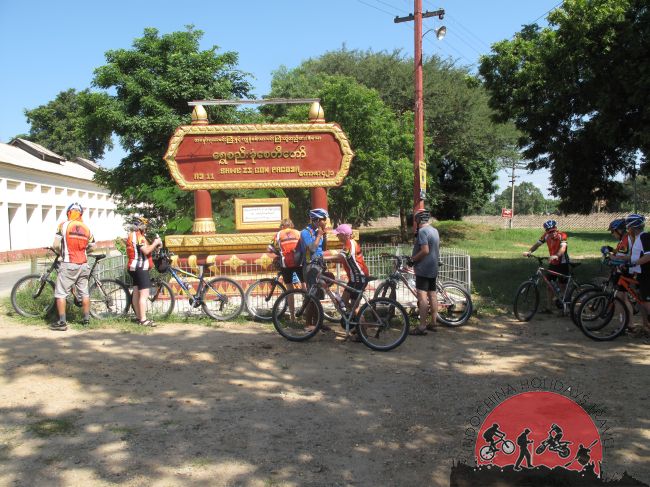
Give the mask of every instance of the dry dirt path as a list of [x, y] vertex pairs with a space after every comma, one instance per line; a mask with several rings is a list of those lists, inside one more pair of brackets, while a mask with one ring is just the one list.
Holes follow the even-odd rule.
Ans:
[[18, 324], [3, 313], [0, 319], [0, 486], [95, 486], [114, 485], [137, 486], [328, 486], [332, 485], [395, 486], [448, 485], [452, 459], [465, 454], [460, 443], [478, 404], [509, 384], [518, 390], [541, 385], [544, 378], [573, 386], [605, 406], [611, 442], [606, 450], [603, 468], [606, 474], [627, 472], [646, 483], [650, 478], [650, 366], [650, 346], [646, 341], [624, 337], [612, 343], [592, 343], [564, 319], [549, 316], [521, 325], [506, 317], [477, 319], [461, 329], [444, 329], [423, 337], [409, 337], [401, 347], [389, 353], [372, 352], [361, 344], [344, 342], [333, 333], [322, 334], [306, 344], [286, 342], [269, 327], [252, 323], [223, 324], [212, 327], [186, 323], [165, 324], [147, 334], [126, 333], [110, 329], [70, 330], [64, 333], [52, 332], [43, 327]]

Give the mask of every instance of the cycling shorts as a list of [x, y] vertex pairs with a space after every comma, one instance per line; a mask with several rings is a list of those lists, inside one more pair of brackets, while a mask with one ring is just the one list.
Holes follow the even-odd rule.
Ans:
[[129, 270], [128, 272], [132, 279], [133, 285], [139, 289], [149, 289], [151, 286], [151, 282], [149, 272], [150, 271], [139, 268], [135, 270]]
[[61, 263], [57, 277], [54, 296], [58, 299], [65, 299], [74, 287], [76, 292], [77, 297], [82, 298], [89, 296], [89, 282], [90, 268], [87, 263], [82, 264], [68, 263]]
[[639, 283], [638, 289], [639, 291], [639, 296], [642, 300], [646, 301], [650, 301], [650, 275], [642, 273], [637, 275], [637, 279]]
[[351, 281], [346, 284], [347, 286], [352, 288], [357, 291], [352, 291], [348, 289], [345, 290], [349, 295], [352, 300], [356, 300], [357, 296], [365, 289], [367, 285], [367, 281], [364, 280], [360, 281]]
[[286, 285], [287, 284], [291, 284], [293, 279], [293, 273], [295, 272], [301, 282], [302, 282], [303, 278], [303, 273], [302, 266], [298, 266], [296, 267], [288, 267], [280, 269], [281, 274]]
[[416, 279], [415, 286], [417, 290], [422, 291], [428, 292], [432, 291], [436, 291], [436, 279], [434, 276], [433, 278], [421, 276], [416, 275]]

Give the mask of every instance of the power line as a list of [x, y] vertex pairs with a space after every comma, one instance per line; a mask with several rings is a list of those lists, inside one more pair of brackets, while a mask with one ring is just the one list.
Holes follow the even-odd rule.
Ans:
[[380, 11], [387, 14], [391, 16], [394, 16], [394, 13], [389, 12], [372, 4], [365, 2], [367, 1], [361, 0], [357, 0], [358, 2], [376, 10]]
[[531, 24], [535, 23], [540, 19], [545, 16], [549, 13], [554, 10], [558, 7], [563, 4], [563, 0], [559, 2], [559, 3], [531, 22]]

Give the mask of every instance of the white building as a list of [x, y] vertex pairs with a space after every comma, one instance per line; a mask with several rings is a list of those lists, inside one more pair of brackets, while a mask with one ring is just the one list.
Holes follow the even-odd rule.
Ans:
[[93, 182], [93, 176], [100, 167], [91, 161], [79, 158], [75, 161], [69, 161], [37, 144], [21, 139], [15, 139], [9, 144], [0, 143], [0, 252], [42, 248], [51, 245], [58, 223], [66, 219], [65, 209], [73, 202], [79, 202], [84, 208], [83, 220], [89, 225], [98, 242], [112, 240], [124, 234], [122, 217], [115, 212], [116, 207], [107, 190]]

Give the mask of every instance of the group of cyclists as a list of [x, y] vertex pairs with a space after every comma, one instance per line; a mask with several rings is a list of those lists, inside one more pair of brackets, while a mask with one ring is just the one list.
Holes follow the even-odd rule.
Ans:
[[[644, 231], [646, 218], [642, 215], [634, 213], [624, 218], [618, 218], [610, 222], [608, 230], [617, 242], [616, 247], [603, 246], [601, 250], [605, 258], [614, 264], [618, 264], [618, 271], [635, 278], [638, 283], [639, 295], [642, 300], [639, 304], [642, 318], [642, 324], [636, 327], [629, 327], [632, 333], [646, 336], [650, 335], [650, 326], [648, 317], [650, 313], [650, 234]], [[527, 257], [546, 242], [549, 254], [549, 270], [565, 275], [570, 274], [567, 234], [559, 231], [557, 221], [551, 219], [543, 223], [544, 233], [523, 255]], [[631, 308], [625, 289], [617, 289], [617, 295]], [[557, 280], [561, 288], [566, 283], [553, 274], [549, 274], [549, 280]], [[549, 304], [553, 298], [549, 293]]]
[[[57, 276], [55, 288], [55, 296], [58, 318], [49, 328], [54, 331], [67, 331], [66, 299], [74, 286], [76, 295], [82, 302], [82, 325], [87, 326], [90, 322], [90, 306], [89, 287], [90, 267], [88, 263], [88, 252], [95, 247], [95, 239], [90, 229], [83, 221], [84, 208], [76, 202], [69, 205], [66, 211], [67, 220], [58, 225], [54, 241], [52, 246], [61, 257], [61, 263]], [[133, 281], [133, 305], [138, 323], [144, 326], [157, 326], [154, 322], [146, 317], [147, 301], [151, 284], [149, 272], [153, 266], [152, 259], [153, 251], [162, 246], [162, 240], [157, 236], [152, 242], [148, 242], [145, 236], [148, 220], [140, 216], [135, 216], [130, 220], [126, 241], [127, 261], [127, 270]]]

